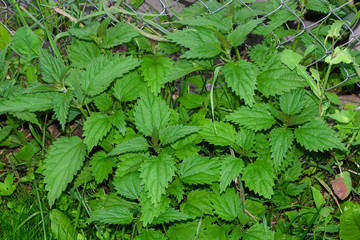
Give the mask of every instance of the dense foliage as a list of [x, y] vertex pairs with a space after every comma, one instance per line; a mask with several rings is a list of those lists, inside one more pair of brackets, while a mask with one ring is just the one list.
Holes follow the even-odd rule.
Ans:
[[[343, 27], [348, 22], [332, 19], [291, 41], [279, 45], [279, 41], [300, 31], [289, 27], [287, 23], [297, 20], [295, 14], [303, 18], [306, 9], [324, 14], [327, 5], [322, 1], [311, 1], [299, 7], [296, 1], [277, 11], [265, 19], [261, 18], [279, 5], [278, 1], [252, 3], [253, 13], [235, 1], [217, 12], [210, 15], [202, 4], [196, 3], [180, 12], [179, 19], [160, 25], [152, 21], [152, 26], [164, 35], [159, 36], [146, 29], [140, 29], [128, 16], [137, 16], [115, 7], [106, 10], [107, 17], [100, 22], [87, 17], [76, 23], [68, 20], [69, 30], [53, 39], [48, 25], [36, 32], [49, 42], [48, 49], [29, 26], [19, 27], [12, 39], [1, 36], [0, 69], [0, 114], [1, 176], [0, 189], [1, 207], [0, 232], [5, 239], [45, 238], [66, 239], [339, 239], [360, 239], [359, 170], [358, 146], [360, 142], [360, 114], [354, 105], [342, 106], [336, 92], [325, 90], [343, 80], [346, 74], [339, 64], [346, 65], [348, 71], [359, 74], [360, 52], [337, 46], [347, 34]], [[332, 49], [331, 54], [316, 64], [305, 68], [325, 53], [323, 46]], [[209, 9], [219, 9], [222, 5], [216, 1], [207, 1]], [[353, 83], [359, 79], [355, 76], [350, 86], [337, 91], [353, 91]], [[339, 13], [343, 18], [356, 9], [350, 9]], [[33, 20], [31, 13], [23, 9], [28, 21]], [[57, 43], [66, 43], [65, 49], [57, 48]], [[253, 44], [252, 39], [261, 39], [260, 44]], [[312, 34], [323, 42], [316, 41]]]

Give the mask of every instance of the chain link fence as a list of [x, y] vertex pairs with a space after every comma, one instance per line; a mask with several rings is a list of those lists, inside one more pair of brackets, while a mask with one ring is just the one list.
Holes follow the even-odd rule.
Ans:
[[[69, 21], [76, 23], [82, 19], [95, 19], [99, 21], [109, 16], [132, 22], [136, 21], [137, 25], [140, 29], [146, 28], [146, 30], [158, 35], [162, 35], [161, 28], [154, 26], [153, 21], [159, 26], [184, 19], [187, 15], [181, 13], [185, 10], [196, 6], [203, 13], [214, 14], [224, 10], [230, 3], [242, 7], [244, 16], [264, 20], [262, 24], [265, 28], [271, 27], [271, 19], [285, 17], [290, 20], [286, 22], [296, 30], [294, 35], [283, 37], [277, 36], [277, 47], [280, 48], [287, 44], [292, 43], [304, 35], [311, 36], [317, 48], [322, 48], [321, 53], [315, 60], [307, 64], [307, 68], [322, 61], [332, 52], [331, 47], [327, 47], [323, 40], [310, 30], [322, 25], [326, 22], [337, 20], [344, 21], [343, 33], [347, 36], [337, 43], [337, 47], [348, 47], [355, 50], [360, 50], [360, 30], [357, 11], [353, 1], [339, 0], [313, 0], [309, 1], [301, 0], [272, 0], [268, 1], [260, 0], [221, 0], [217, 1], [193, 0], [110, 0], [73, 0], [67, 1], [47, 0], [14, 0], [8, 1], [0, 0], [0, 23], [12, 36], [18, 27], [28, 24], [43, 39], [41, 27], [51, 26], [53, 38], [57, 38], [66, 32], [71, 25]], [[348, 69], [346, 65], [341, 65], [344, 77], [342, 81], [327, 90], [346, 84], [355, 83], [360, 87], [357, 82], [359, 76], [355, 72]], [[69, 40], [68, 37], [58, 42], [63, 51]], [[110, 10], [114, 7], [122, 10], [115, 13]], [[247, 47], [251, 47], [252, 42], [246, 41]], [[281, 16], [286, 9], [286, 16]], [[294, 3], [297, 7], [294, 12]]]

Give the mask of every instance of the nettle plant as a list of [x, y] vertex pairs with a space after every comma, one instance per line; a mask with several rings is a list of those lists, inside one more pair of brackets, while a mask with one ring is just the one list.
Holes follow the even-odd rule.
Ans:
[[[316, 58], [319, 50], [305, 33], [294, 42], [277, 49], [277, 41], [274, 36], [292, 36], [297, 30], [283, 28], [286, 22], [296, 20], [290, 11], [283, 9], [269, 16], [270, 22], [263, 26], [265, 19], [257, 18], [272, 8], [271, 4], [253, 3], [254, 12], [246, 12], [244, 7], [235, 2], [217, 13], [208, 14], [199, 2], [186, 9], [178, 16], [184, 20], [176, 21], [166, 29], [152, 23], [165, 34], [160, 37], [140, 29], [125, 20], [119, 21], [111, 14], [111, 20], [118, 22], [112, 26], [109, 20], [78, 23], [68, 31], [72, 42], [62, 56], [59, 50], [53, 49], [54, 55], [41, 47], [42, 43], [28, 27], [19, 28], [14, 37], [11, 48], [1, 50], [0, 61], [2, 65], [0, 113], [6, 115], [7, 123], [1, 130], [0, 139], [5, 146], [23, 146], [31, 157], [38, 156], [37, 173], [42, 173], [49, 204], [53, 232], [59, 239], [84, 238], [83, 233], [77, 233], [70, 220], [60, 209], [68, 194], [76, 199], [86, 210], [81, 228], [89, 224], [121, 225], [123, 238], [152, 239], [212, 239], [215, 235], [220, 239], [284, 239], [293, 235], [304, 239], [314, 226], [322, 234], [334, 235], [339, 231], [338, 222], [330, 213], [340, 215], [334, 208], [325, 205], [325, 200], [310, 177], [303, 177], [304, 164], [331, 159], [330, 150], [336, 159], [349, 154], [352, 146], [356, 144], [357, 132], [346, 131], [348, 126], [359, 127], [357, 113], [336, 111], [339, 101], [336, 95], [325, 91], [332, 70], [341, 76], [340, 62], [357, 72], [356, 53], [345, 49], [336, 48], [334, 39], [343, 34], [342, 21], [326, 27], [326, 34], [317, 36], [333, 46], [333, 54], [320, 65], [308, 69], [302, 64]], [[360, 229], [354, 230], [360, 207], [355, 205], [341, 215], [340, 236], [345, 239], [355, 239], [360, 233]], [[28, 66], [28, 71], [17, 73], [18, 79], [5, 79], [9, 68], [5, 61], [12, 50], [21, 56], [21, 64]], [[336, 161], [341, 173], [339, 179], [344, 199], [351, 193], [351, 180], [347, 172], [341, 170], [341, 163]], [[305, 201], [309, 194], [313, 196], [316, 207], [295, 209], [292, 202]], [[263, 36], [262, 43], [248, 48], [244, 45], [245, 40], [256, 35]], [[340, 120], [338, 128], [343, 130], [340, 138], [337, 131], [325, 122], [330, 115]], [[27, 122], [33, 139], [29, 143], [17, 128]], [[56, 122], [60, 128], [58, 136], [49, 136], [47, 128]], [[301, 17], [302, 13], [295, 3], [287, 5]], [[207, 2], [210, 9], [218, 9], [221, 5], [215, 1]], [[81, 198], [78, 189], [91, 199], [90, 203]], [[283, 217], [273, 218], [283, 209], [288, 209]], [[316, 174], [316, 168], [306, 169], [307, 174]], [[27, 75], [28, 82], [21, 81], [21, 76]], [[41, 69], [35, 69], [37, 58]], [[344, 116], [351, 120], [343, 123]]]

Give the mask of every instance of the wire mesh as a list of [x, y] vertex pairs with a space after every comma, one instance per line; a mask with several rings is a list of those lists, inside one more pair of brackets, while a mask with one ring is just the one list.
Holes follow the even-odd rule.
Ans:
[[[233, 3], [243, 7], [247, 12], [248, 15], [258, 19], [264, 19], [262, 24], [265, 28], [269, 27], [270, 18], [281, 12], [282, 14], [286, 10], [289, 21], [285, 23], [297, 27], [294, 35], [283, 37], [277, 35], [278, 48], [284, 47], [287, 44], [292, 43], [298, 39], [303, 35], [310, 35], [316, 46], [322, 48], [322, 54], [318, 56], [315, 60], [307, 64], [307, 67], [317, 64], [325, 59], [332, 51], [331, 47], [325, 46], [324, 41], [314, 34], [311, 30], [322, 25], [330, 19], [335, 20], [345, 20], [344, 28], [348, 35], [346, 39], [339, 43], [337, 47], [348, 47], [356, 50], [360, 50], [360, 29], [356, 16], [357, 11], [352, 1], [336, 1], [318, 0], [314, 1], [317, 5], [322, 4], [323, 8], [321, 13], [314, 16], [314, 12], [307, 8], [304, 8], [305, 1], [289, 0], [285, 1], [281, 0], [272, 0], [268, 1], [260, 0], [232, 0], [217, 2], [218, 1], [192, 0], [125, 0], [126, 1], [104, 0], [75, 0], [65, 1], [51, 0], [47, 1], [41, 0], [32, 1], [28, 0], [14, 0], [8, 1], [0, 0], [0, 23], [9, 33], [13, 35], [17, 27], [24, 25], [19, 14], [24, 9], [31, 13], [33, 21], [29, 26], [33, 29], [42, 29], [40, 25], [53, 26], [51, 34], [55, 38], [67, 31], [70, 25], [69, 21], [75, 23], [80, 19], [90, 15], [89, 19], [96, 19], [99, 21], [109, 16], [109, 10], [113, 5], [129, 12], [129, 14], [114, 14], [113, 17], [124, 18], [126, 15], [128, 21], [133, 21], [132, 17], [136, 16], [136, 20], [137, 24], [140, 29], [145, 28], [155, 34], [161, 36], [162, 32], [149, 23], [156, 22], [161, 26], [164, 23], [181, 20], [184, 16], [178, 15], [184, 10], [196, 4], [201, 4], [204, 11], [206, 11], [211, 15], [224, 10], [229, 5]], [[353, 70], [349, 70], [347, 66], [343, 64], [339, 66], [342, 68], [344, 79], [339, 83], [326, 90], [330, 90], [346, 83], [353, 78], [352, 82], [357, 84], [358, 75]], [[254, 6], [260, 3], [269, 11], [261, 14], [258, 14]], [[58, 42], [60, 47], [64, 49], [69, 40], [65, 38]], [[42, 40], [46, 38], [41, 37], [41, 30], [36, 32]], [[247, 48], [255, 43], [247, 41]], [[294, 4], [296, 4], [296, 11], [294, 11]], [[303, 11], [301, 15], [299, 15], [299, 11]], [[343, 4], [334, 4], [339, 2]]]

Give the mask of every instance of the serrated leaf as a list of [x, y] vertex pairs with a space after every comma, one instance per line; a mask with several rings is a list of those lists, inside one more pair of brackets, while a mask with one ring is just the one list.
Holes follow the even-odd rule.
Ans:
[[170, 69], [168, 69], [167, 73], [163, 80], [163, 83], [168, 83], [183, 77], [188, 74], [196, 70], [200, 70], [203, 68], [199, 66], [195, 66], [192, 62], [181, 60], [179, 61], [173, 62], [173, 63]]
[[289, 184], [286, 188], [285, 190], [286, 194], [290, 195], [291, 196], [297, 196], [303, 192], [304, 192], [305, 189], [308, 188], [308, 184], [304, 183], [297, 185], [294, 183], [289, 183]]
[[113, 172], [113, 166], [114, 168], [117, 162], [117, 159], [113, 157], [108, 157], [107, 154], [103, 151], [98, 151], [92, 156], [90, 161], [91, 169], [93, 175], [97, 183], [101, 183], [103, 181], [108, 179], [109, 174]]
[[243, 240], [275, 240], [275, 232], [271, 231], [268, 226], [264, 226], [264, 224], [256, 224], [251, 227], [244, 233]]
[[201, 190], [197, 189], [187, 193], [186, 202], [182, 203], [180, 207], [181, 211], [182, 211], [187, 214], [194, 218], [203, 216], [206, 214], [212, 215], [212, 211], [211, 198], [210, 192], [209, 192], [205, 190]]
[[300, 113], [305, 106], [306, 102], [305, 95], [306, 91], [303, 89], [298, 88], [300, 89], [291, 90], [293, 91], [286, 93], [280, 97], [280, 107], [281, 111], [285, 113], [285, 114], [292, 115]]
[[88, 64], [85, 71], [83, 72], [82, 77], [81, 87], [88, 95], [93, 96], [101, 93], [108, 88], [115, 78], [123, 76], [124, 74], [137, 67], [141, 63], [136, 59], [131, 57], [119, 56], [111, 56], [99, 55], [92, 61]]
[[0, 106], [0, 115], [1, 113], [10, 112], [21, 112], [25, 111], [32, 112], [42, 111], [46, 111], [52, 108], [53, 106], [53, 101], [57, 94], [58, 93], [36, 93], [32, 94], [26, 94], [18, 95], [13, 97], [8, 100], [5, 100]]
[[97, 31], [100, 25], [100, 22], [96, 21], [92, 21], [84, 27], [78, 27], [78, 26], [70, 28], [69, 30], [70, 34], [84, 40], [90, 41], [94, 40], [90, 37], [94, 37], [97, 35]]
[[149, 146], [147, 141], [145, 138], [141, 137], [136, 137], [122, 143], [116, 146], [109, 154], [111, 156], [118, 155], [126, 153], [143, 152], [147, 150]]
[[132, 172], [136, 172], [139, 170], [142, 163], [149, 158], [148, 153], [136, 153], [138, 154], [133, 153], [129, 153], [119, 156], [118, 158], [120, 161], [117, 166], [116, 175], [117, 177], [121, 177], [127, 174]]
[[306, 83], [305, 79], [299, 76], [296, 72], [291, 70], [281, 62], [279, 55], [274, 54], [267, 62], [265, 68], [257, 77], [257, 82], [258, 90], [263, 93], [266, 97], [278, 95], [288, 92], [292, 90], [301, 87], [305, 87]]
[[113, 102], [111, 96], [107, 93], [103, 93], [93, 98], [94, 99], [94, 103], [98, 110], [105, 112], [109, 110], [113, 107]]
[[324, 152], [322, 151], [328, 150], [334, 148], [344, 149], [344, 146], [341, 141], [338, 137], [336, 132], [332, 129], [325, 123], [320, 120], [314, 120], [307, 123], [294, 130], [295, 135], [297, 142], [308, 150], [317, 152], [319, 151]]
[[220, 42], [213, 31], [210, 29], [201, 28], [197, 29], [191, 29], [179, 30], [173, 33], [169, 34], [165, 37], [171, 40], [190, 49], [191, 50], [186, 52], [182, 57], [187, 58], [209, 58], [214, 57], [221, 52], [221, 46]]
[[118, 79], [114, 85], [114, 96], [120, 101], [132, 101], [139, 97], [141, 93], [145, 91], [146, 87], [145, 83], [141, 80], [139, 75], [136, 70], [126, 74], [122, 77]]
[[251, 33], [254, 28], [264, 20], [259, 18], [260, 19], [251, 20], [248, 22], [244, 24], [237, 26], [236, 29], [229, 34], [228, 39], [232, 46], [235, 47], [236, 47], [242, 44], [246, 39], [247, 35]]
[[143, 61], [140, 68], [142, 72], [142, 75], [153, 93], [158, 94], [164, 85], [163, 78], [167, 75], [167, 71], [171, 68], [172, 64], [173, 61], [168, 57], [163, 55], [147, 55], [143, 57]]
[[275, 186], [274, 180], [276, 176], [273, 170], [272, 162], [268, 160], [258, 160], [246, 166], [243, 171], [242, 179], [245, 183], [245, 186], [259, 195], [269, 199], [274, 192], [273, 190], [274, 184]]
[[11, 115], [15, 117], [24, 121], [32, 123], [37, 125], [40, 126], [40, 124], [37, 118], [37, 115], [35, 113], [29, 112], [10, 112], [10, 116]]
[[226, 192], [220, 195], [218, 195], [214, 196], [211, 200], [216, 214], [222, 219], [230, 222], [238, 218], [242, 215], [241, 211], [243, 211], [241, 200], [239, 194], [235, 193], [234, 189], [232, 188], [231, 188], [226, 190]]
[[185, 93], [184, 95], [179, 98], [180, 103], [186, 108], [189, 109], [201, 107], [204, 101], [204, 97], [198, 94], [191, 94]]
[[175, 125], [167, 126], [167, 127], [160, 130], [159, 134], [159, 138], [163, 145], [164, 145], [175, 142], [176, 141], [186, 136], [199, 131], [199, 128], [195, 126], [190, 126], [184, 125], [186, 126], [179, 124], [181, 125]]
[[112, 127], [112, 123], [110, 118], [108, 115], [103, 113], [95, 112], [89, 117], [85, 121], [83, 129], [84, 131], [83, 135], [85, 136], [84, 142], [87, 146], [88, 151], [90, 152], [94, 146], [96, 146], [103, 137], [110, 131]]
[[243, 149], [245, 150], [249, 150], [254, 146], [255, 142], [255, 136], [256, 138], [255, 132], [249, 129], [244, 128], [240, 128], [235, 137], [235, 143]]
[[290, 182], [298, 180], [299, 178], [302, 174], [304, 169], [302, 167], [301, 169], [302, 163], [298, 161], [296, 161], [288, 168], [284, 172], [283, 177], [284, 181], [286, 181]]
[[88, 162], [82, 169], [79, 173], [74, 181], [74, 188], [76, 189], [88, 182], [90, 182], [92, 179], [93, 178], [91, 168]]
[[98, 57], [100, 54], [100, 50], [98, 46], [93, 42], [85, 41], [74, 38], [71, 46], [70, 44], [67, 49], [68, 57], [71, 61], [71, 65], [78, 68], [86, 68], [88, 64]]
[[281, 54], [281, 59], [282, 63], [289, 67], [292, 70], [300, 63], [303, 57], [299, 54], [292, 51], [288, 49], [285, 49]]
[[197, 228], [198, 228], [199, 223], [196, 221], [191, 221], [193, 222], [183, 223], [170, 226], [167, 232], [167, 238], [170, 240], [183, 240], [196, 239]]
[[50, 148], [45, 158], [44, 171], [43, 173], [45, 177], [44, 181], [46, 185], [45, 188], [48, 192], [48, 198], [50, 206], [52, 206], [56, 200], [66, 188], [67, 184], [71, 182], [74, 176], [81, 167], [85, 159], [85, 146], [82, 141], [79, 137], [74, 136], [72, 137], [63, 137], [57, 140]]
[[227, 32], [232, 28], [232, 24], [230, 19], [229, 18], [225, 18], [223, 17], [223, 13], [219, 12], [218, 13], [210, 14], [203, 16], [198, 16], [194, 18], [185, 18], [178, 22], [178, 23], [194, 26], [211, 27], [222, 32]]
[[107, 207], [98, 209], [93, 212], [89, 220], [87, 221], [91, 222], [95, 222], [94, 221], [103, 223], [108, 224], [130, 224], [133, 220], [133, 216], [129, 209], [126, 207], [121, 207], [115, 206], [113, 207]]
[[240, 125], [248, 128], [255, 131], [266, 130], [270, 128], [276, 121], [267, 109], [265, 104], [258, 104], [256, 103], [252, 108], [245, 106], [239, 108], [235, 111], [229, 115], [226, 116], [226, 120], [228, 120]]
[[347, 198], [351, 192], [352, 188], [352, 181], [349, 172], [344, 171], [346, 172], [341, 172], [341, 173], [337, 175], [335, 179], [331, 181], [332, 188], [334, 192], [339, 198], [341, 200], [343, 200]]
[[134, 37], [139, 36], [139, 33], [133, 28], [127, 24], [123, 22], [118, 22], [115, 27], [110, 28], [106, 30], [105, 35], [103, 39], [103, 41], [101, 45], [103, 48], [111, 48], [118, 45], [129, 42]]
[[201, 127], [202, 128], [200, 132], [199, 132], [202, 137], [208, 142], [215, 145], [222, 146], [227, 146], [235, 142], [235, 130], [231, 124], [223, 122], [211, 122]]
[[125, 115], [122, 110], [117, 110], [116, 112], [111, 115], [110, 119], [114, 127], [115, 126], [123, 136], [124, 134], [125, 136], [126, 128]]
[[132, 172], [134, 173], [130, 173], [123, 176], [118, 176], [114, 178], [113, 183], [117, 192], [117, 193], [130, 199], [137, 199], [142, 189], [141, 183], [140, 174], [139, 172]]
[[141, 94], [140, 99], [135, 107], [134, 114], [134, 118], [135, 124], [138, 130], [146, 136], [152, 136], [153, 132], [155, 129], [158, 131], [166, 127], [169, 121], [170, 115], [170, 111], [165, 101], [149, 92], [145, 92], [147, 93]]
[[[8, 68], [9, 64], [6, 60], [6, 55], [8, 47], [6, 47], [0, 51], [0, 82], [4, 80], [6, 77], [7, 71], [8, 73]], [[2, 41], [1, 37], [0, 40], [0, 48], [1, 50]], [[2, 25], [1, 27], [0, 25], [0, 33], [1, 31]]]
[[243, 99], [247, 105], [251, 106], [255, 103], [254, 96], [254, 91], [256, 88], [256, 77], [251, 63], [241, 60], [235, 63], [233, 62], [228, 63], [223, 67], [222, 72], [225, 76], [225, 80], [228, 85], [239, 97]]
[[218, 180], [219, 176], [219, 161], [215, 158], [210, 159], [207, 157], [193, 156], [195, 157], [189, 157], [183, 160], [184, 161], [180, 164], [180, 168], [179, 172], [182, 182], [189, 184], [209, 184], [213, 182]]
[[147, 161], [143, 163], [140, 170], [141, 174], [141, 183], [144, 184], [144, 187], [147, 192], [149, 198], [151, 198], [151, 202], [156, 205], [160, 202], [161, 196], [165, 193], [169, 183], [175, 175], [175, 163], [173, 159], [169, 156], [162, 156], [158, 157], [152, 157]]
[[274, 161], [274, 165], [275, 169], [279, 169], [281, 166], [282, 162], [288, 151], [291, 147], [293, 140], [294, 136], [292, 131], [290, 129], [276, 128], [271, 131], [269, 138], [271, 150], [272, 154], [271, 153], [272, 158]]
[[235, 180], [235, 178], [239, 176], [242, 171], [244, 167], [244, 163], [242, 159], [231, 156], [227, 156], [222, 160], [220, 170], [220, 180], [219, 178], [220, 184], [220, 192], [223, 192], [231, 183], [231, 182]]
[[170, 207], [162, 213], [152, 221], [152, 224], [159, 224], [168, 223], [176, 221], [182, 221], [187, 220], [191, 217], [190, 216], [175, 209], [171, 207]]
[[45, 82], [50, 83], [55, 83], [53, 82], [61, 83], [63, 73], [65, 72], [66, 68], [65, 64], [63, 63], [62, 59], [60, 59], [51, 55], [48, 51], [49, 50], [41, 49], [39, 52], [40, 66], [42, 78]]
[[73, 99], [73, 95], [72, 91], [66, 91], [68, 92], [64, 93], [57, 94], [54, 100], [54, 105], [53, 110], [54, 108], [55, 115], [61, 126], [63, 131], [65, 129], [65, 125], [67, 121], [70, 105], [70, 104]]
[[141, 209], [140, 207], [141, 216], [140, 220], [142, 221], [144, 226], [148, 225], [152, 222], [154, 218], [158, 217], [161, 213], [165, 212], [169, 207], [170, 201], [170, 199], [165, 197], [166, 196], [162, 196], [159, 203], [155, 205], [153, 204], [151, 199], [149, 198], [145, 198], [143, 194], [140, 200]]

